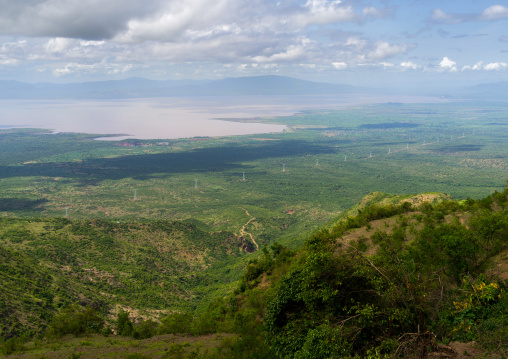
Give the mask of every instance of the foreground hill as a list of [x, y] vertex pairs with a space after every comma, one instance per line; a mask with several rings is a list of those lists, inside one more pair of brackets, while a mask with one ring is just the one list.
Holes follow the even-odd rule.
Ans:
[[[349, 214], [311, 236], [297, 252], [275, 243], [252, 257], [235, 289], [209, 302], [208, 309], [202, 312], [176, 311], [159, 316], [160, 321], [135, 321], [131, 313], [119, 311], [117, 319], [108, 321], [121, 336], [107, 343], [96, 336], [89, 336], [86, 345], [74, 346], [74, 353], [84, 358], [91, 357], [97, 352], [86, 346], [101, 347], [113, 357], [126, 357], [129, 350], [133, 358], [388, 358], [458, 357], [477, 356], [496, 357], [508, 350], [508, 284], [505, 280], [508, 264], [508, 189], [481, 200], [455, 201], [438, 194], [412, 197], [389, 196], [373, 193], [360, 202]], [[99, 332], [109, 335], [100, 311], [84, 303], [82, 307], [69, 307], [53, 317], [45, 334], [39, 336], [53, 343], [70, 343], [68, 339], [57, 339], [68, 333], [83, 335]], [[3, 346], [4, 353], [26, 350], [30, 351], [13, 355], [20, 358], [36, 353], [48, 358], [62, 357], [69, 349], [50, 350], [49, 344], [13, 338]], [[202, 334], [224, 333], [219, 344], [210, 346]], [[76, 224], [62, 223], [69, 234]], [[181, 335], [177, 341], [163, 336], [168, 334]], [[140, 303], [148, 299], [133, 294]], [[135, 342], [125, 341], [126, 336], [137, 338]], [[90, 222], [77, 228], [95, 227]], [[68, 326], [69, 321], [87, 325]], [[37, 269], [41, 276], [48, 276], [46, 271]], [[123, 275], [128, 275], [131, 268], [125, 267]], [[21, 271], [31, 274], [26, 265]], [[152, 342], [140, 341], [151, 336]], [[107, 348], [117, 347], [115, 354]], [[158, 273], [157, 265], [151, 273]], [[477, 344], [456, 344], [473, 342]]]

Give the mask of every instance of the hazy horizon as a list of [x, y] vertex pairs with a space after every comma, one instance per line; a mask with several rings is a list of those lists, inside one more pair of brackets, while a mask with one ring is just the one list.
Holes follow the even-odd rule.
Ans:
[[160, 80], [196, 79], [214, 80], [231, 77], [267, 75], [278, 75], [319, 82], [367, 87], [398, 89], [431, 89], [468, 86], [508, 80], [508, 5], [503, 1], [371, 0], [300, 0], [243, 2], [238, 0], [222, 0], [213, 4], [200, 0], [169, 1], [148, 0], [141, 3], [133, 0], [112, 0], [105, 3], [94, 0], [71, 1], [41, 0], [22, 2], [0, 0], [4, 6], [0, 7], [0, 80], [13, 80], [31, 83], [63, 83], [114, 80], [136, 77]]

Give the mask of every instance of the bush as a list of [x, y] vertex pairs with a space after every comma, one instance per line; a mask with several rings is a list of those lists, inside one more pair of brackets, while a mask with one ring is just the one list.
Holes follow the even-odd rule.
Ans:
[[93, 333], [100, 333], [104, 326], [104, 320], [100, 317], [95, 309], [90, 307], [85, 307], [85, 308], [74, 305], [63, 310], [55, 316], [49, 326], [47, 334], [50, 337], [60, 337], [66, 334], [72, 334], [76, 336]]
[[142, 322], [134, 327], [134, 331], [133, 336], [136, 339], [144, 339], [149, 338], [157, 334], [158, 330], [158, 323], [152, 320], [148, 320]]
[[161, 320], [161, 323], [159, 327], [159, 334], [186, 334], [190, 332], [190, 325], [193, 319], [192, 315], [188, 313], [182, 312], [183, 313], [177, 312], [170, 314]]
[[134, 332], [133, 329], [133, 324], [129, 318], [129, 312], [125, 311], [121, 308], [120, 311], [117, 316], [117, 328], [116, 326], [117, 335], [130, 336], [132, 336]]
[[21, 338], [11, 338], [6, 341], [0, 345], [0, 352], [4, 355], [9, 355], [15, 352], [24, 350], [24, 343], [26, 342], [25, 338], [19, 337]]

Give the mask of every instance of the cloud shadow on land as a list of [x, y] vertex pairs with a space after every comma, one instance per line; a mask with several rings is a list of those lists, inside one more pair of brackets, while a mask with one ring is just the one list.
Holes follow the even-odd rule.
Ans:
[[27, 164], [23, 166], [6, 166], [0, 167], [0, 178], [24, 176], [40, 176], [70, 178], [78, 179], [84, 185], [95, 185], [105, 180], [116, 180], [126, 178], [134, 178], [140, 180], [152, 179], [154, 174], [200, 173], [225, 171], [243, 167], [239, 162], [251, 161], [270, 158], [300, 156], [309, 154], [332, 153], [338, 149], [300, 140], [288, 140], [286, 141], [275, 141], [258, 145], [236, 146], [222, 146], [198, 149], [184, 152], [138, 155], [130, 155], [112, 158], [89, 159], [82, 162], [46, 163]]
[[448, 154], [459, 152], [476, 152], [481, 150], [484, 146], [485, 145], [460, 144], [462, 145], [448, 146], [443, 146], [439, 148], [433, 149], [432, 151], [437, 153]]
[[35, 200], [26, 198], [0, 198], [0, 212], [21, 211], [42, 211], [42, 205], [48, 201], [44, 199], [39, 199]]

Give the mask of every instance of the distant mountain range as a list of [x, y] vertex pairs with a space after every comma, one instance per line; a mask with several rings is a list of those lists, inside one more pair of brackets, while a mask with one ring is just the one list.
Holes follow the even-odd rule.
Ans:
[[[268, 75], [264, 76], [229, 78], [218, 80], [167, 80], [161, 81], [135, 77], [122, 80], [118, 80], [61, 84], [49, 83], [40, 83], [32, 84], [15, 81], [0, 81], [0, 99], [115, 99], [138, 98], [169, 97], [209, 96], [296, 95], [326, 95], [349, 94], [386, 94], [397, 95], [397, 89], [371, 89], [342, 84], [334, 84], [302, 80], [283, 76]], [[432, 94], [428, 90], [420, 93], [426, 95], [442, 96], [450, 98], [481, 99], [504, 100], [508, 99], [508, 81], [493, 83], [481, 84], [470, 87], [459, 88], [443, 93], [438, 89]], [[406, 91], [401, 90], [399, 94], [407, 95]], [[414, 95], [419, 93], [416, 87]]]
[[466, 88], [459, 92], [459, 97], [469, 98], [491, 100], [508, 100], [508, 81], [500, 81], [502, 82], [480, 84], [478, 85]]
[[348, 85], [331, 84], [308, 81], [282, 76], [257, 76], [253, 77], [227, 78], [222, 80], [208, 81], [185, 80], [175, 81], [160, 81], [141, 78], [132, 78], [121, 80], [64, 84], [44, 83], [31, 84], [15, 81], [0, 81], [0, 98], [7, 99], [110, 99], [164, 97], [189, 96], [224, 96], [247, 95], [311, 95], [364, 93], [368, 90]]

